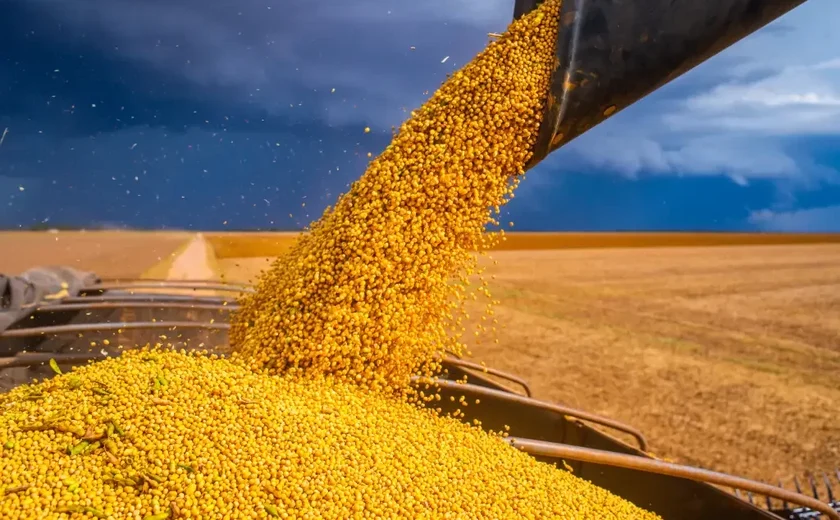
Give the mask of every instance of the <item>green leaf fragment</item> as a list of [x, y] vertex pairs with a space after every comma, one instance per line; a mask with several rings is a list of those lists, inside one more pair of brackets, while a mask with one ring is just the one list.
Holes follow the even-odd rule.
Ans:
[[124, 436], [125, 434], [124, 430], [122, 429], [116, 421], [111, 420], [110, 423], [111, 424], [118, 435]]
[[59, 375], [62, 375], [63, 373], [58, 364], [54, 358], [49, 359], [49, 365], [54, 372]]
[[193, 468], [191, 466], [182, 464], [177, 464], [177, 467], [181, 468], [185, 470], [190, 473], [194, 473], [195, 472]]
[[161, 478], [149, 473], [141, 473], [141, 476], [147, 480], [152, 481], [157, 483], [161, 483], [162, 479]]
[[69, 379], [68, 383], [68, 387], [72, 390], [78, 389], [82, 386], [82, 382], [79, 378], [74, 376]]
[[89, 445], [88, 441], [80, 441], [79, 443], [73, 446], [68, 448], [67, 451], [68, 455], [73, 456], [81, 454], [85, 452]]
[[170, 512], [162, 512], [164, 513], [159, 513], [145, 517], [144, 520], [167, 520], [170, 516]]
[[278, 510], [275, 506], [267, 504], [265, 505], [264, 506], [265, 510], [270, 516], [275, 517], [279, 517], [280, 515]]

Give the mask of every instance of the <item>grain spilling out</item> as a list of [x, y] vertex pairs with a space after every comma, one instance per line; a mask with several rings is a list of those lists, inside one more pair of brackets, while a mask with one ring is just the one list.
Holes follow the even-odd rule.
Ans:
[[436, 93], [403, 124], [389, 146], [370, 163], [365, 173], [286, 255], [277, 260], [259, 279], [257, 294], [246, 298], [232, 324], [231, 345], [252, 360], [252, 365], [276, 373], [327, 374], [371, 388], [403, 389], [412, 374], [434, 372], [433, 352], [447, 350], [460, 353], [464, 301], [468, 277], [476, 272], [476, 251], [484, 250], [497, 236], [484, 233], [512, 193], [535, 144], [552, 72], [560, 1], [553, 0], [512, 24], [506, 33], [448, 79]]
[[0, 517], [10, 520], [27, 519], [107, 518], [124, 519], [320, 518], [342, 520], [358, 518], [604, 518], [604, 510], [623, 518], [656, 518], [608, 492], [506, 445], [500, 437], [401, 401], [334, 380], [276, 377], [254, 372], [240, 362], [191, 353], [137, 349], [31, 386], [22, 386], [0, 396], [1, 486]]
[[0, 395], [0, 517], [11, 519], [172, 519], [303, 518], [344, 519], [379, 518], [431, 519], [658, 518], [618, 496], [508, 446], [502, 433], [488, 432], [407, 400], [412, 375], [433, 375], [440, 352], [462, 353], [464, 306], [471, 276], [478, 273], [476, 255], [501, 236], [484, 233], [514, 191], [534, 146], [549, 86], [561, 2], [550, 0], [519, 20], [460, 71], [455, 72], [434, 95], [405, 122], [386, 150], [372, 161], [365, 173], [290, 251], [261, 276], [255, 293], [243, 299], [231, 325], [231, 358], [159, 348], [134, 350], [63, 374], [55, 364], [56, 377]]

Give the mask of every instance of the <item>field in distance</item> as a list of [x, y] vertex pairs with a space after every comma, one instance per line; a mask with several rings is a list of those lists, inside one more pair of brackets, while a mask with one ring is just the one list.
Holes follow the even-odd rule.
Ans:
[[[840, 243], [840, 234], [749, 233], [623, 232], [583, 233], [567, 232], [507, 232], [505, 240], [496, 247], [496, 251], [507, 250], [577, 249], [587, 248], [648, 247], [755, 245]], [[219, 259], [276, 256], [286, 253], [300, 235], [296, 232], [212, 232], [204, 234]]]
[[61, 231], [57, 232], [39, 231], [1, 231], [0, 236], [0, 274], [15, 275], [36, 266], [61, 265], [94, 272], [104, 278], [121, 278], [138, 277], [148, 269], [174, 252], [194, 234], [186, 232], [139, 231]]
[[[840, 465], [840, 425], [837, 421], [840, 399], [840, 244], [654, 248], [607, 248], [552, 250], [494, 251], [487, 273], [495, 297], [502, 301], [495, 313], [499, 321], [498, 344], [488, 337], [471, 346], [475, 358], [528, 379], [537, 397], [587, 409], [627, 422], [645, 432], [657, 456], [772, 482], [811, 470], [828, 470]], [[246, 281], [267, 266], [268, 257], [221, 259], [228, 279]]]

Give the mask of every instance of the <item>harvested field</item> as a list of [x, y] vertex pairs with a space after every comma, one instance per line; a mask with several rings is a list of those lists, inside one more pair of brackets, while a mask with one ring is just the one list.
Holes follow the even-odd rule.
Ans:
[[[768, 233], [707, 233], [651, 232], [638, 233], [628, 232], [579, 233], [571, 232], [513, 232], [506, 235], [506, 240], [495, 247], [496, 251], [509, 250], [577, 249], [633, 247], [660, 247], [758, 245], [806, 244], [840, 243], [840, 234]], [[237, 233], [206, 233], [207, 240], [214, 248], [218, 259], [274, 256], [283, 255], [292, 245], [300, 233], [284, 232], [280, 233], [260, 232]]]
[[[811, 470], [829, 469], [840, 465], [840, 389], [837, 384], [840, 368], [840, 245], [800, 245], [499, 251], [492, 254], [499, 264], [488, 269], [496, 298], [500, 299], [498, 345], [489, 338], [472, 347], [475, 358], [526, 378], [538, 397], [580, 407], [628, 422], [646, 433], [657, 456], [774, 482]], [[229, 280], [248, 280], [267, 264], [266, 258], [220, 260]]]
[[519, 250], [567, 249], [662, 247], [756, 245], [806, 244], [840, 243], [840, 234], [800, 233], [698, 233], [676, 232], [601, 232], [597, 233], [575, 232], [514, 232], [507, 234], [506, 240], [495, 247], [496, 251]]
[[268, 268], [275, 257], [265, 256], [253, 256], [255, 257], [229, 258], [221, 258], [217, 261], [221, 274], [220, 278], [230, 282], [256, 282], [257, 275], [263, 270]]
[[205, 235], [206, 240], [213, 248], [216, 256], [220, 259], [278, 256], [286, 252], [293, 245], [300, 233], [283, 232], [275, 233], [210, 233]]
[[0, 273], [17, 274], [37, 265], [62, 265], [95, 272], [103, 278], [136, 277], [174, 252], [194, 234], [185, 232], [154, 232], [110, 231], [64, 232], [0, 232]]

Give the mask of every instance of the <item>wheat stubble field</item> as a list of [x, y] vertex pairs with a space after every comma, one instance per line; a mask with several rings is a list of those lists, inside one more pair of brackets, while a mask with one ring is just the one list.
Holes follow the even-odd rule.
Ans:
[[194, 234], [176, 231], [63, 231], [59, 232], [1, 231], [0, 236], [0, 274], [14, 275], [36, 266], [61, 265], [83, 270], [93, 271], [103, 278], [131, 278], [140, 276], [145, 271], [173, 253]]
[[[499, 320], [498, 344], [488, 337], [471, 346], [475, 358], [503, 370], [516, 373], [530, 382], [536, 397], [592, 410], [624, 421], [645, 431], [657, 456], [772, 482], [789, 479], [808, 470], [830, 470], [840, 464], [840, 244], [817, 245], [752, 245], [746, 246], [617, 248], [495, 251], [487, 269], [494, 295], [502, 302], [495, 312]], [[220, 259], [227, 279], [246, 281], [267, 265], [268, 257]]]

